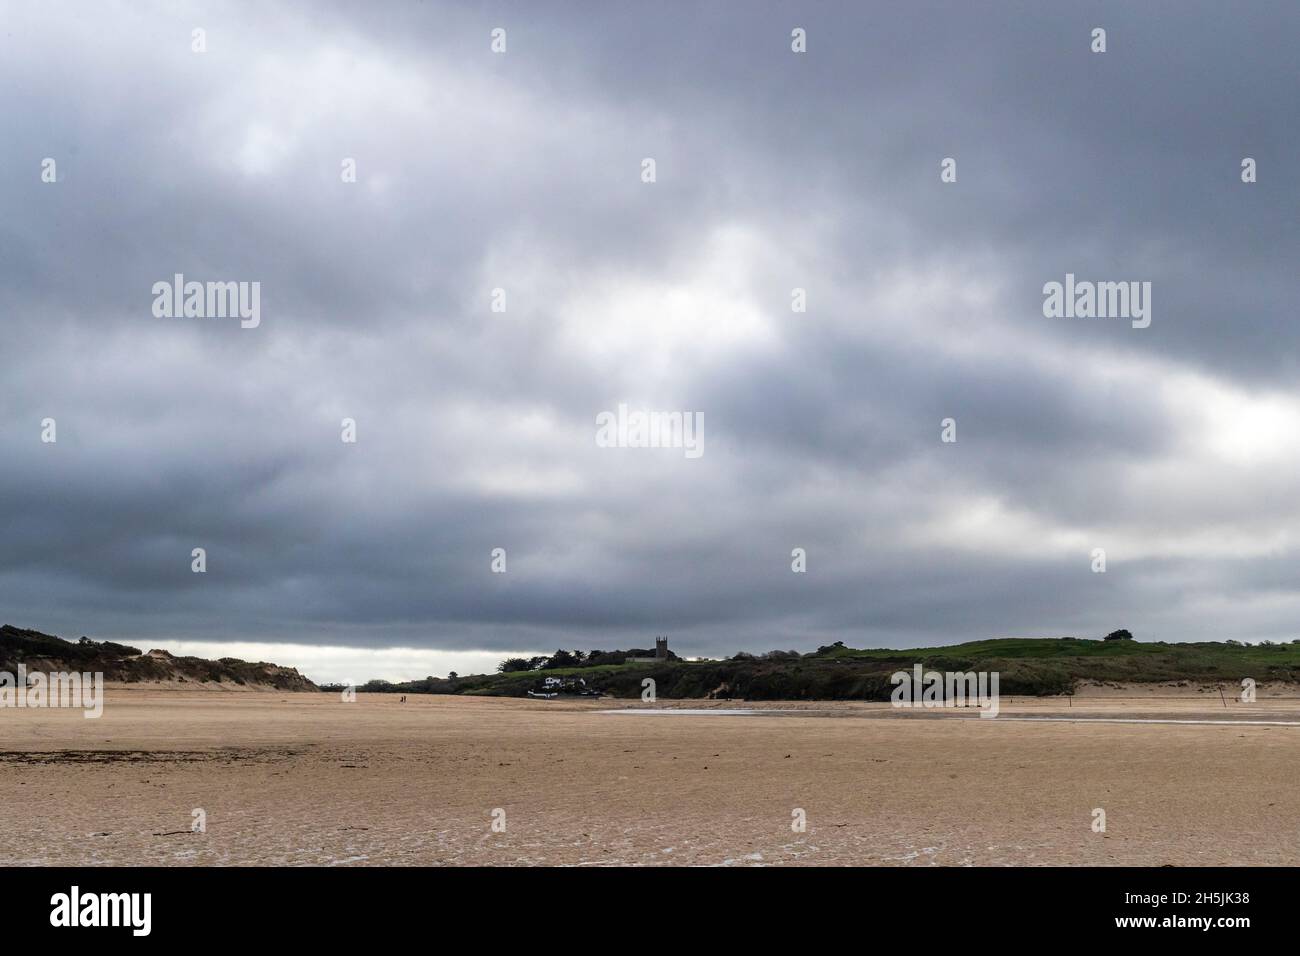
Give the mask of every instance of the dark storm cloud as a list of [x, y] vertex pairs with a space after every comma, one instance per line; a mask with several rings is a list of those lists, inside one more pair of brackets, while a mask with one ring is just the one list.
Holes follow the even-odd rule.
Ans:
[[[1053, 4], [485, 5], [426, 4], [162, 7], [16, 3], [0, 38], [0, 277], [0, 521], [0, 605], [11, 622], [70, 634], [500, 650], [636, 644], [667, 630], [686, 654], [829, 642], [914, 644], [1015, 633], [1100, 633], [1124, 624], [1144, 638], [1286, 637], [1298, 603], [1285, 581], [1294, 562], [1295, 370], [1297, 93], [1291, 45], [1300, 17], [1293, 5]], [[263, 324], [244, 331], [235, 320], [154, 318], [151, 286], [180, 272], [190, 279], [261, 281]], [[1153, 282], [1153, 324], [1042, 317], [1042, 284], [1077, 277]], [[595, 447], [594, 416], [618, 406], [703, 412], [705, 454]], [[491, 54], [488, 31], [506, 27], [510, 52]], [[1259, 183], [1240, 183], [1241, 157], [1259, 160]], [[189, 572], [191, 547], [208, 549], [208, 573]], [[809, 573], [790, 573], [791, 548], [808, 549]], [[807, 28], [809, 53], [789, 52], [793, 26]], [[1108, 29], [1108, 52], [1088, 52], [1092, 27]], [[358, 420], [357, 445], [339, 442], [341, 418]], [[507, 548], [508, 573], [488, 572], [493, 547]], [[42, 418], [58, 420], [58, 443], [39, 442]], [[340, 183], [342, 158], [357, 159], [358, 183]], [[38, 179], [45, 156], [58, 160], [58, 184]], [[938, 182], [945, 156], [958, 160], [958, 182]], [[939, 442], [940, 420], [957, 419], [957, 443]], [[807, 288], [808, 312], [790, 312], [792, 288]], [[638, 181], [645, 156], [659, 164], [656, 184]], [[1107, 574], [1090, 572], [1095, 547], [1108, 549]], [[494, 287], [507, 289], [507, 312], [488, 311]], [[193, 28], [207, 29], [208, 52], [190, 52]]]

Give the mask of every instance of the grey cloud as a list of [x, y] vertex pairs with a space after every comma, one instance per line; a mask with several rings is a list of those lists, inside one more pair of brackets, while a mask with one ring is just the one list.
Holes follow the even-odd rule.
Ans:
[[[1300, 460], [1285, 405], [1296, 353], [1296, 84], [1290, 40], [1300, 15], [1288, 4], [1003, 5], [735, 4], [673, 10], [580, 4], [385, 4], [363, 17], [351, 3], [273, 8], [19, 5], [0, 42], [0, 104], [8, 129], [0, 155], [0, 523], [0, 603], [13, 623], [75, 634], [500, 650], [631, 644], [668, 630], [687, 653], [812, 646], [827, 641], [916, 644], [1016, 633], [1101, 633], [1121, 625], [1163, 639], [1285, 637], [1296, 607], [1284, 581], [1295, 555], [1269, 529], [1299, 530], [1283, 476]], [[1044, 319], [1041, 285], [1064, 276], [1153, 281], [1155, 321], [1139, 332], [1123, 321]], [[693, 462], [670, 450], [596, 449], [594, 415], [618, 404], [704, 412], [706, 455]], [[149, 287], [179, 271], [188, 278], [261, 280], [264, 324], [153, 318]], [[491, 27], [508, 27], [510, 53], [487, 52]], [[1107, 27], [1110, 52], [1087, 53], [1088, 30]], [[1088, 571], [1092, 546], [1114, 554], [1107, 575]], [[809, 54], [788, 52], [793, 25], [808, 28]], [[38, 181], [41, 157], [57, 157], [60, 183]], [[189, 29], [209, 29], [209, 53], [189, 52]], [[1260, 161], [1259, 184], [1238, 181], [1244, 155]], [[341, 417], [358, 419], [358, 445], [338, 441]], [[39, 421], [58, 418], [58, 445], [39, 443]], [[793, 546], [809, 549], [810, 573], [789, 572]], [[958, 183], [937, 182], [942, 157], [958, 158]], [[209, 573], [189, 573], [193, 546], [209, 549]], [[507, 547], [510, 572], [490, 575], [488, 554]], [[339, 183], [342, 157], [357, 158], [360, 182]], [[939, 420], [957, 418], [959, 442], [939, 443]], [[643, 156], [659, 161], [658, 183], [637, 181]], [[808, 288], [809, 312], [790, 312], [792, 287]], [[510, 296], [504, 316], [487, 310], [495, 286]]]

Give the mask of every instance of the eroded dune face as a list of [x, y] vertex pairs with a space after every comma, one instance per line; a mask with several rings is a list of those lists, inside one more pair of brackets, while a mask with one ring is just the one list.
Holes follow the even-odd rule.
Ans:
[[[359, 694], [352, 704], [335, 695], [236, 691], [220, 694], [111, 685], [100, 721], [86, 721], [73, 711], [11, 711], [0, 715], [0, 862], [7, 864], [713, 864], [1300, 864], [1294, 767], [1300, 755], [1300, 701], [1265, 697], [1249, 705], [1191, 692], [1067, 699], [1004, 699], [999, 718], [848, 703], [736, 704], [685, 702], [678, 718], [606, 712], [641, 703], [547, 701]], [[1105, 831], [1094, 830], [1096, 809], [1105, 810]]]
[[0, 672], [16, 672], [20, 665], [28, 672], [71, 672], [99, 675], [107, 681], [200, 687], [208, 689], [272, 689], [282, 691], [316, 691], [318, 687], [294, 668], [263, 662], [248, 662], [229, 657], [214, 661], [193, 657], [177, 657], [164, 650], [152, 649], [143, 653], [138, 648], [109, 641], [94, 641], [83, 637], [77, 642], [31, 630], [5, 625], [0, 628]]

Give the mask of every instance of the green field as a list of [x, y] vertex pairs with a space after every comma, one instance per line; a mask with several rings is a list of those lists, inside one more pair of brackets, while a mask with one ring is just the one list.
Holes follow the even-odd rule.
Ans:
[[544, 677], [584, 678], [588, 686], [610, 696], [632, 698], [641, 695], [643, 678], [654, 678], [657, 697], [684, 699], [714, 697], [760, 700], [887, 700], [892, 689], [889, 675], [919, 663], [927, 670], [999, 672], [1001, 694], [1040, 695], [1072, 694], [1080, 682], [1136, 683], [1238, 684], [1244, 678], [1300, 682], [1300, 643], [1247, 645], [1234, 642], [1175, 643], [1067, 638], [1010, 638], [915, 649], [857, 649], [835, 644], [807, 654], [740, 655], [724, 660], [580, 666], [390, 684], [372, 681], [363, 690], [378, 691], [524, 696], [529, 690], [539, 690]]

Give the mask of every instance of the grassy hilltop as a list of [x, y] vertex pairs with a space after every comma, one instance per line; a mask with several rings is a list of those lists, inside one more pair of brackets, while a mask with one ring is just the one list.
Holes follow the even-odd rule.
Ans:
[[[592, 653], [594, 663], [552, 667], [558, 656], [534, 659], [527, 670], [392, 684], [375, 680], [361, 688], [365, 691], [520, 696], [541, 688], [544, 677], [583, 679], [590, 688], [615, 697], [638, 698], [644, 677], [654, 678], [659, 698], [742, 698], [754, 700], [887, 700], [891, 691], [890, 675], [919, 663], [928, 671], [999, 671], [1002, 695], [1070, 695], [1080, 681], [1212, 684], [1239, 684], [1242, 678], [1300, 682], [1300, 643], [1246, 645], [1235, 642], [1177, 643], [1141, 642], [1128, 638], [1093, 640], [1068, 637], [988, 640], [939, 647], [908, 649], [855, 649], [836, 643], [807, 654], [777, 651], [762, 655], [739, 654], [724, 660], [690, 662], [678, 659], [652, 663], [614, 663], [609, 659], [634, 652]], [[577, 652], [562, 652], [566, 664]]]
[[106, 680], [133, 683], [166, 682], [273, 688], [288, 691], [316, 691], [316, 685], [294, 669], [265, 662], [250, 663], [232, 657], [214, 661], [191, 657], [176, 657], [162, 650], [151, 650], [146, 653], [137, 648], [108, 641], [100, 642], [83, 637], [75, 642], [33, 630], [0, 625], [0, 670], [16, 675], [19, 664], [29, 672], [101, 672]]

